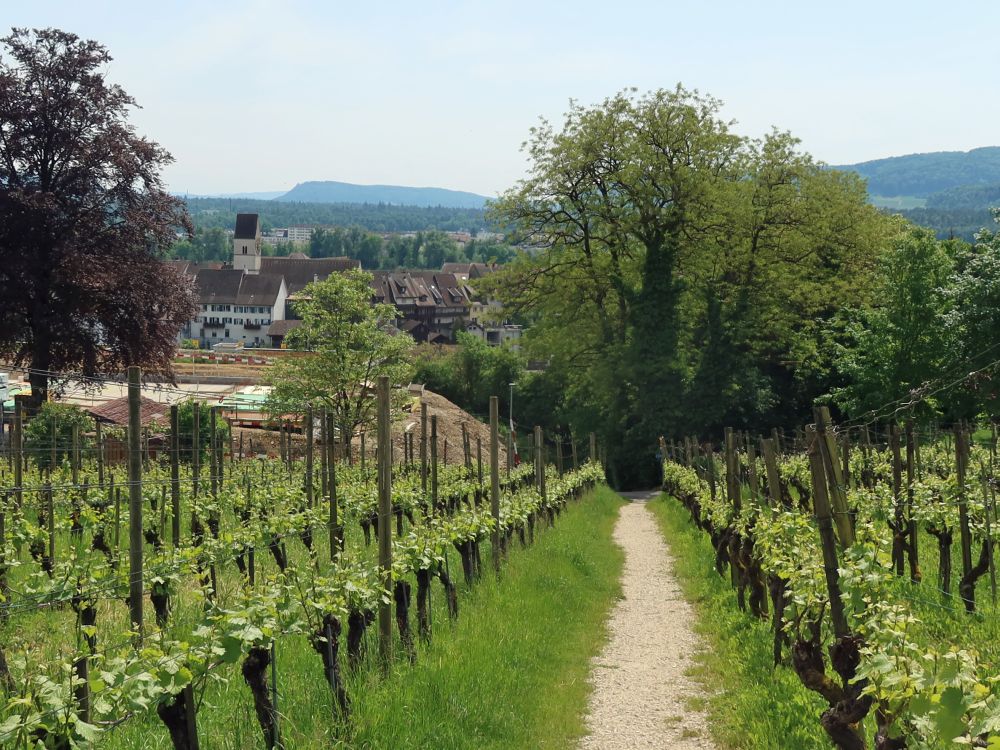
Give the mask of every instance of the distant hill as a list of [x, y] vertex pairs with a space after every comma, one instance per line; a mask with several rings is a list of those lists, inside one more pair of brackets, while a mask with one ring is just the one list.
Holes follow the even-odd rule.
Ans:
[[991, 146], [971, 150], [967, 152], [954, 151], [913, 154], [869, 161], [856, 164], [833, 166], [834, 169], [856, 172], [867, 179], [869, 194], [874, 198], [908, 196], [925, 199], [935, 193], [960, 187], [1000, 184], [1000, 147]]
[[311, 181], [301, 183], [274, 200], [286, 202], [357, 204], [387, 204], [403, 206], [459, 208], [483, 209], [488, 198], [474, 193], [429, 187], [408, 187], [388, 185], [361, 185], [332, 181]]

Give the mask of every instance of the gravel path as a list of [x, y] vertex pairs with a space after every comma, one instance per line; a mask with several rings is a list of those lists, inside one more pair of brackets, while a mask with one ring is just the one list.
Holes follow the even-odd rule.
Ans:
[[694, 612], [683, 598], [673, 572], [673, 560], [645, 500], [656, 496], [656, 492], [625, 494], [632, 502], [621, 508], [613, 539], [624, 549], [623, 596], [613, 610], [609, 624], [609, 641], [595, 661], [590, 680], [595, 687], [590, 699], [587, 720], [588, 735], [581, 741], [580, 750], [619, 750], [641, 748], [681, 750], [712, 749], [704, 713], [689, 708], [689, 700], [704, 695], [699, 685], [685, 674], [702, 644], [693, 631]]

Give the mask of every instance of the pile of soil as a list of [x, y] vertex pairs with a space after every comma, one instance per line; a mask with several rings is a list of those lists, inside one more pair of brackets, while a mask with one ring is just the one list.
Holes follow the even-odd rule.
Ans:
[[[419, 394], [414, 394], [409, 410], [393, 424], [393, 450], [397, 461], [404, 455], [404, 435], [413, 433], [415, 457], [419, 461], [421, 403], [427, 404], [429, 436], [431, 417], [437, 416], [438, 448], [438, 458], [442, 463], [459, 464], [464, 462], [462, 427], [463, 423], [469, 435], [472, 461], [475, 466], [477, 437], [481, 442], [484, 465], [489, 463], [489, 426], [440, 395], [425, 389]], [[244, 455], [280, 456], [280, 438], [277, 430], [239, 428], [233, 429], [233, 448], [238, 451], [242, 433]], [[305, 437], [298, 434], [291, 434], [293, 456], [305, 456]], [[352, 442], [352, 451], [356, 461], [361, 457], [361, 436], [356, 434]], [[370, 456], [374, 453], [375, 437], [373, 432], [366, 436], [366, 453]], [[506, 466], [506, 450], [502, 437], [498, 460], [502, 468]]]

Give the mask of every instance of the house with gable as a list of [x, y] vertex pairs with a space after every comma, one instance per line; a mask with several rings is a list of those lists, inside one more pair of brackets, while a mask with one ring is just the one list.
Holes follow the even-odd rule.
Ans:
[[231, 261], [225, 264], [212, 263], [200, 264], [183, 261], [168, 261], [190, 278], [198, 293], [198, 311], [195, 318], [183, 327], [179, 338], [197, 340], [202, 347], [211, 347], [219, 343], [242, 344], [248, 347], [273, 346], [280, 343], [284, 335], [297, 324], [288, 304], [289, 296], [299, 292], [311, 282], [327, 278], [330, 274], [360, 268], [360, 262], [346, 257], [313, 259], [297, 253], [295, 257], [266, 257], [262, 255], [262, 236], [258, 214], [238, 214], [233, 239], [233, 253]]

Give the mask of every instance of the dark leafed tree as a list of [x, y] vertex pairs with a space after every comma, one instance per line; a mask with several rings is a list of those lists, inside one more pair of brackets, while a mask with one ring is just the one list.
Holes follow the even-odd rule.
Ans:
[[104, 46], [55, 29], [36, 30], [14, 29], [0, 44], [0, 214], [0, 356], [29, 367], [33, 403], [41, 403], [61, 374], [72, 371], [90, 375], [118, 372], [132, 363], [154, 373], [169, 374], [177, 332], [196, 310], [194, 291], [183, 276], [159, 261], [180, 228], [190, 232], [190, 222], [182, 203], [165, 192], [159, 171], [172, 159], [159, 145], [138, 135], [127, 119], [135, 102], [122, 88], [105, 80], [105, 70], [111, 58]]

